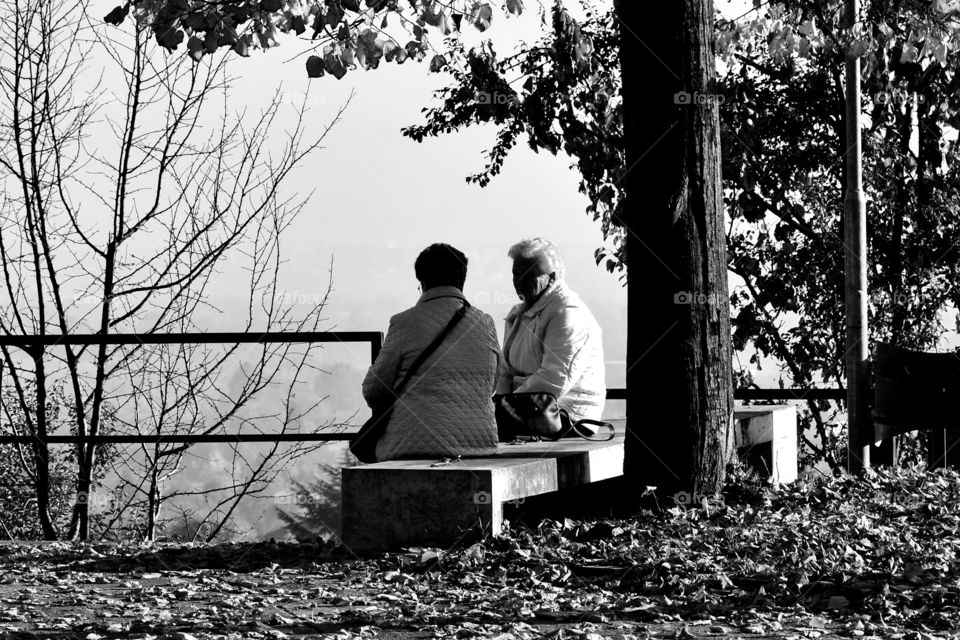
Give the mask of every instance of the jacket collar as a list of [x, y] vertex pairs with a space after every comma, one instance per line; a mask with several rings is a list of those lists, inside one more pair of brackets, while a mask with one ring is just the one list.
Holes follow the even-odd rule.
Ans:
[[436, 286], [438, 287], [433, 287], [423, 292], [418, 301], [418, 304], [442, 297], [455, 297], [461, 299], [466, 299], [462, 291], [456, 287], [450, 286]]
[[533, 317], [541, 313], [545, 308], [556, 300], [566, 297], [567, 293], [567, 288], [564, 282], [558, 280], [548, 288], [532, 307], [525, 309], [525, 304], [522, 302], [514, 306], [507, 315], [506, 320], [512, 320], [521, 314], [527, 317]]

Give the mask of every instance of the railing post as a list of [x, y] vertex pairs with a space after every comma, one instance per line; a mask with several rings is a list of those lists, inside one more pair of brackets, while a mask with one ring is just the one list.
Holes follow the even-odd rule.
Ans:
[[[872, 426], [868, 404], [869, 379], [867, 374], [868, 352], [868, 340], [866, 211], [862, 187], [861, 104], [861, 66], [859, 57], [852, 50], [852, 45], [846, 54], [845, 80], [846, 84], [846, 150], [846, 192], [844, 200], [843, 242], [845, 273], [846, 355], [848, 438], [848, 472], [855, 473], [870, 466], [870, 444], [872, 440]], [[860, 0], [846, 0], [845, 26], [852, 30], [856, 25], [860, 11]]]

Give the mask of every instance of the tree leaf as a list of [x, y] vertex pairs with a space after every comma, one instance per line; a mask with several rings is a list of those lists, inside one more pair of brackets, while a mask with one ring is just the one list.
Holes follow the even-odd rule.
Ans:
[[341, 45], [342, 48], [340, 56], [345, 66], [349, 68], [355, 68], [356, 64], [355, 57], [355, 47], [348, 43]]
[[475, 5], [471, 13], [470, 20], [473, 25], [481, 32], [485, 31], [491, 26], [493, 15], [493, 10], [489, 3], [482, 2]]
[[129, 3], [125, 3], [124, 5], [116, 7], [112, 10], [104, 17], [104, 21], [109, 24], [120, 25], [127, 17], [129, 9]]
[[206, 53], [214, 54], [220, 45], [220, 35], [217, 29], [211, 28], [206, 34], [203, 40], [204, 49]]
[[427, 24], [436, 27], [441, 27], [444, 19], [442, 13], [434, 10], [434, 6], [431, 2], [430, 4], [424, 4], [420, 15], [420, 19]]
[[167, 26], [167, 27], [157, 32], [155, 37], [160, 45], [170, 51], [174, 51], [183, 40], [185, 36], [183, 31], [171, 26]]
[[205, 50], [204, 42], [196, 36], [191, 36], [187, 44], [188, 51], [191, 58], [198, 61], [203, 57]]
[[338, 79], [342, 79], [347, 71], [346, 67], [340, 56], [332, 52], [325, 55], [323, 62], [324, 69]]
[[373, 30], [368, 28], [363, 31], [358, 39], [356, 54], [358, 62], [366, 69], [377, 68], [383, 55], [383, 47], [381, 43], [377, 42], [377, 35]]
[[257, 36], [260, 42], [260, 47], [265, 50], [270, 48], [276, 45], [276, 27], [271, 23], [266, 24], [262, 30], [256, 33]]
[[293, 29], [297, 35], [302, 35], [306, 30], [306, 25], [305, 21], [303, 17], [298, 15], [294, 15], [291, 19], [290, 24]]
[[242, 57], [248, 57], [250, 46], [252, 39], [250, 34], [245, 34], [238, 38], [236, 42], [232, 46], [232, 50]]
[[407, 56], [406, 50], [393, 40], [388, 40], [383, 45], [383, 49], [384, 57], [387, 62], [395, 61], [399, 64], [401, 64], [406, 60]]
[[306, 67], [308, 77], [313, 78], [323, 77], [324, 73], [324, 61], [320, 56], [312, 55], [307, 58]]
[[432, 72], [437, 72], [441, 70], [446, 67], [448, 63], [446, 58], [441, 54], [435, 54], [430, 62], [429, 69]]
[[327, 10], [324, 16], [324, 23], [332, 28], [339, 24], [343, 18], [344, 14], [343, 10], [339, 4], [336, 3], [327, 5]]
[[201, 13], [193, 13], [183, 18], [183, 25], [195, 31], [205, 30], [207, 26], [206, 18]]

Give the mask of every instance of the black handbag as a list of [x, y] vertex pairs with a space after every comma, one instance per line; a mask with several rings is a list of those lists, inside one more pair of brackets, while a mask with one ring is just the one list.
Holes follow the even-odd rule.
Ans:
[[[557, 440], [566, 437], [579, 437], [590, 440], [609, 441], [615, 437], [615, 428], [610, 422], [586, 419], [573, 422], [566, 410], [560, 407], [555, 396], [547, 392], [520, 392], [500, 395], [495, 402], [496, 419], [498, 428], [498, 437], [500, 441], [510, 441], [518, 437], [533, 437]], [[599, 427], [606, 427], [607, 431], [606, 437], [598, 438]]]
[[363, 424], [361, 428], [350, 440], [349, 447], [351, 454], [363, 463], [371, 463], [376, 462], [376, 447], [385, 430], [394, 406], [403, 389], [412, 376], [432, 352], [436, 350], [453, 328], [466, 314], [467, 310], [471, 305], [464, 299], [463, 304], [457, 311], [441, 333], [420, 354], [408, 370], [403, 378], [393, 389], [389, 403], [373, 411], [373, 415]]

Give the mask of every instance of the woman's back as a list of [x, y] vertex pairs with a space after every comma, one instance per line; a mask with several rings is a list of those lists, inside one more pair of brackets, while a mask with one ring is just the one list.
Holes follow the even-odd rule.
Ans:
[[[499, 360], [499, 347], [494, 322], [490, 316], [471, 306], [465, 316], [434, 352], [420, 366], [409, 381], [394, 406], [387, 428], [376, 448], [378, 460], [417, 457], [485, 456], [496, 452], [497, 434], [492, 401]], [[393, 317], [380, 355], [363, 382], [364, 397], [371, 406], [389, 400], [393, 388], [404, 376], [418, 356], [444, 329], [462, 305], [464, 297], [459, 288], [442, 286], [427, 290], [415, 306]]]

